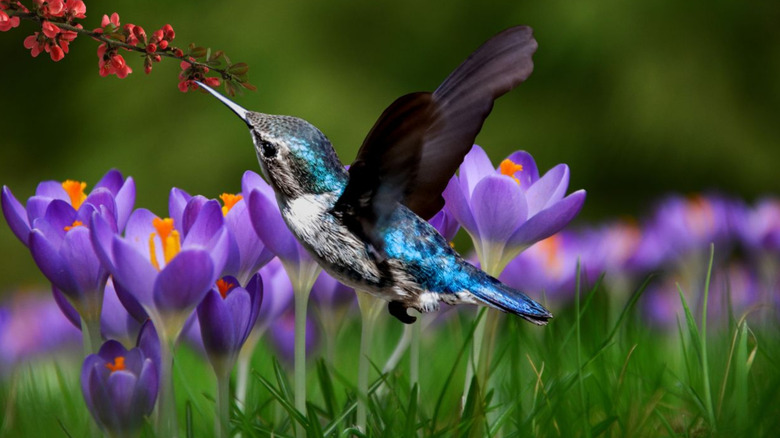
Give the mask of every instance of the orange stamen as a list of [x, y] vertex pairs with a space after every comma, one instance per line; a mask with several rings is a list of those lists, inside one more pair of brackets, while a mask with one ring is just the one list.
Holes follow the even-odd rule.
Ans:
[[239, 194], [238, 195], [226, 193], [223, 193], [220, 197], [224, 205], [222, 208], [223, 216], [226, 216], [233, 206], [241, 200], [243, 199], [243, 196]]
[[219, 292], [223, 298], [223, 299], [226, 298], [228, 292], [234, 285], [234, 284], [230, 282], [223, 279], [219, 279], [216, 283]]
[[159, 236], [162, 245], [164, 261], [167, 264], [180, 252], [181, 248], [180, 236], [177, 230], [174, 229], [173, 219], [169, 218], [162, 219], [158, 218], [154, 218], [152, 224], [158, 233], [151, 233], [149, 238], [150, 260], [153, 266], [160, 271], [160, 266], [156, 256], [156, 249], [154, 240], [155, 236]]
[[63, 188], [69, 196], [71, 201], [72, 206], [77, 210], [83, 202], [87, 197], [84, 191], [88, 185], [84, 182], [80, 182], [72, 180], [67, 180], [62, 183]]
[[81, 221], [77, 220], [75, 220], [71, 225], [67, 226], [64, 227], [64, 231], [70, 231], [70, 230], [79, 226], [84, 226], [84, 225]]
[[523, 170], [523, 165], [515, 163], [509, 159], [506, 159], [501, 162], [499, 167], [501, 174], [512, 177], [520, 185], [520, 180], [514, 176], [515, 173]]
[[119, 357], [116, 357], [113, 363], [106, 363], [106, 365], [105, 365], [112, 373], [118, 371], [127, 369], [125, 367], [125, 357], [121, 356], [117, 356]]

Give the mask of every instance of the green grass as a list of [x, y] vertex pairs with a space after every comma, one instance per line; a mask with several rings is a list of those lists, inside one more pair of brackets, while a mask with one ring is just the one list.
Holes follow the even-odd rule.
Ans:
[[[368, 396], [368, 428], [362, 432], [353, 428], [357, 399], [364, 396], [355, 392], [360, 327], [356, 314], [344, 321], [332, 363], [325, 363], [322, 352], [311, 353], [306, 413], [295, 411], [290, 381], [291, 365], [276, 361], [271, 350], [261, 345], [255, 355], [247, 405], [243, 411], [232, 406], [233, 429], [245, 436], [293, 436], [301, 426], [312, 437], [369, 436], [373, 437], [472, 436], [476, 430], [491, 436], [596, 437], [637, 436], [772, 436], [780, 426], [777, 408], [780, 397], [780, 340], [777, 321], [730, 316], [724, 321], [706, 321], [699, 310], [691, 311], [681, 291], [684, 313], [678, 316], [678, 330], [648, 329], [641, 316], [640, 297], [650, 279], [631, 294], [605, 290], [601, 283], [581, 293], [570, 308], [557, 309], [556, 318], [546, 327], [535, 327], [517, 318], [502, 316], [488, 391], [471, 391], [461, 411], [461, 398], [469, 343], [474, 329], [472, 311], [453, 313], [446, 321], [423, 334], [419, 387], [410, 385], [408, 354], [394, 371], [380, 376], [380, 371], [402, 332], [401, 325], [383, 314], [377, 330], [371, 390]], [[0, 383], [0, 436], [98, 436], [81, 398], [78, 380], [80, 361], [72, 356], [22, 366]], [[184, 346], [177, 351], [174, 369], [181, 436], [212, 436], [214, 428], [215, 381], [205, 361]], [[144, 436], [154, 436], [151, 424], [144, 429]]]

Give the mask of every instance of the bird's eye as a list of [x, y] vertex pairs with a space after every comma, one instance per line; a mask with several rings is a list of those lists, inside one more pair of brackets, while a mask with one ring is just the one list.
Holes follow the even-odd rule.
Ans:
[[276, 155], [277, 149], [272, 143], [264, 140], [263, 139], [260, 143], [261, 148], [263, 156], [267, 158], [270, 158]]

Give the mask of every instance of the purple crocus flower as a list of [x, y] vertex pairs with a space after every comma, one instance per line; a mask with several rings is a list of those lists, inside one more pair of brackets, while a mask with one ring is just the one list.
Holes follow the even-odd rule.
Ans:
[[[237, 194], [223, 193], [220, 197], [223, 203], [222, 210], [225, 225], [229, 235], [228, 258], [222, 274], [235, 277], [241, 285], [246, 285], [249, 280], [257, 271], [275, 256], [264, 244], [257, 235], [252, 225], [248, 207], [248, 201], [243, 194]], [[174, 222], [180, 222], [186, 230], [207, 200], [205, 197], [199, 196], [192, 197], [184, 191], [174, 188], [171, 192], [169, 199], [169, 208]]]
[[540, 178], [536, 164], [531, 155], [524, 151], [515, 152], [502, 162], [498, 169], [494, 168], [484, 150], [475, 145], [465, 157], [460, 167], [459, 177], [451, 180], [443, 194], [451, 213], [472, 238], [483, 268], [497, 276], [507, 263], [527, 247], [559, 231], [569, 223], [581, 209], [585, 199], [585, 190], [579, 190], [565, 197], [569, 179], [569, 168], [564, 164], [557, 165]]
[[734, 224], [739, 238], [746, 248], [755, 251], [770, 251], [775, 253], [780, 251], [780, 200], [773, 198], [765, 198], [758, 201], [756, 205], [752, 208], [743, 207]]
[[56, 200], [61, 201], [70, 207], [76, 214], [70, 214], [71, 222], [65, 225], [73, 225], [75, 220], [79, 220], [83, 224], [89, 224], [90, 211], [81, 212], [82, 207], [89, 205], [98, 210], [103, 206], [113, 213], [119, 230], [123, 229], [133, 208], [135, 197], [135, 186], [132, 177], [125, 179], [118, 170], [110, 170], [95, 186], [88, 196], [84, 191], [86, 183], [69, 180], [61, 183], [54, 181], [46, 181], [39, 183], [34, 196], [29, 198], [25, 207], [14, 197], [10, 189], [4, 185], [2, 192], [2, 209], [5, 217], [12, 231], [21, 242], [27, 246], [31, 229], [35, 227], [35, 220], [44, 217], [51, 203]]
[[263, 284], [258, 273], [250, 279], [245, 289], [240, 287], [237, 279], [233, 277], [224, 277], [217, 281], [217, 287], [210, 290], [206, 296], [197, 308], [197, 312], [203, 343], [209, 360], [215, 372], [219, 376], [229, 375], [235, 363], [239, 352], [255, 323], [263, 298]]
[[97, 215], [92, 218], [92, 238], [102, 260], [111, 273], [118, 287], [128, 292], [143, 308], [166, 340], [175, 341], [185, 321], [214, 284], [225, 264], [227, 257], [228, 236], [223, 224], [223, 218], [219, 204], [215, 201], [208, 201], [201, 208], [189, 228], [181, 231], [175, 227], [173, 219], [160, 219], [148, 210], [140, 209], [133, 212], [128, 222], [124, 239], [114, 233], [108, 222]]
[[82, 369], [81, 378], [82, 393], [91, 414], [100, 427], [110, 436], [138, 436], [143, 422], [143, 418], [152, 412], [158, 389], [158, 371], [152, 358], [147, 356], [140, 348], [127, 349], [118, 341], [110, 340], [103, 344], [98, 353], [90, 355], [85, 359]]
[[81, 335], [58, 309], [56, 304], [44, 294], [37, 294], [30, 291], [24, 291], [12, 295], [10, 300], [0, 305], [0, 376], [7, 375], [13, 367], [25, 361], [41, 356], [78, 347], [81, 341]]

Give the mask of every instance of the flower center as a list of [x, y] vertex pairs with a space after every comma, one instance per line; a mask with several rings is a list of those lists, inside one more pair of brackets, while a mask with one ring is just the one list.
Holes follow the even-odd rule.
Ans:
[[84, 225], [81, 221], [77, 220], [74, 220], [74, 221], [71, 225], [67, 226], [64, 227], [64, 231], [69, 231], [74, 228], [81, 226], [85, 226]]
[[83, 202], [87, 197], [84, 191], [87, 185], [85, 182], [80, 182], [72, 180], [67, 180], [62, 183], [63, 188], [69, 196], [72, 205], [77, 211]]
[[162, 247], [164, 260], [166, 265], [181, 251], [181, 247], [180, 236], [177, 230], [174, 229], [173, 219], [169, 218], [162, 219], [158, 218], [154, 218], [152, 223], [157, 232], [151, 233], [149, 238], [150, 258], [152, 264], [159, 272], [160, 266], [156, 254], [155, 237], [159, 237]]
[[118, 371], [125, 370], [125, 357], [121, 356], [119, 356], [115, 358], [113, 363], [110, 362], [105, 365], [112, 373]]
[[223, 216], [226, 216], [228, 213], [236, 203], [243, 199], [243, 196], [240, 194], [237, 195], [235, 194], [224, 193], [219, 196], [224, 205], [222, 208]]
[[234, 286], [234, 284], [230, 282], [223, 279], [219, 279], [216, 283], [218, 290], [224, 300], [226, 298], [228, 293]]
[[523, 166], [514, 162], [507, 158], [500, 163], [499, 169], [501, 174], [512, 177], [516, 181], [518, 185], [520, 185], [520, 181], [514, 174], [523, 170]]

